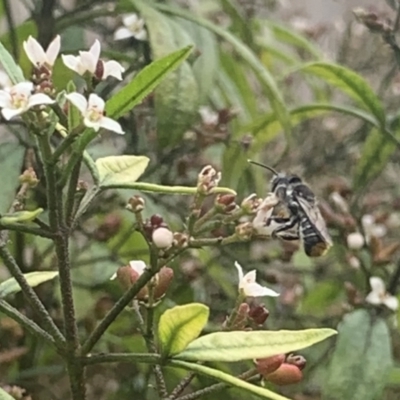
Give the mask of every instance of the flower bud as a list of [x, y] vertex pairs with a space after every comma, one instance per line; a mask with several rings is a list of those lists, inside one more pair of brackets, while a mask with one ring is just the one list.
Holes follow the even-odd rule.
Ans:
[[347, 237], [347, 244], [348, 248], [353, 250], [357, 250], [361, 249], [364, 245], [365, 243], [364, 238], [362, 234], [358, 232], [352, 232], [354, 233], [350, 233]]
[[305, 367], [307, 362], [305, 358], [306, 357], [304, 357], [300, 355], [289, 354], [286, 358], [286, 363], [291, 364], [296, 366], [301, 370], [303, 370]]
[[267, 319], [269, 315], [269, 312], [264, 305], [258, 305], [251, 307], [249, 312], [248, 314], [249, 318], [253, 320], [257, 325], [262, 325]]
[[285, 358], [286, 358], [285, 354], [280, 354], [273, 356], [269, 357], [260, 359], [256, 359], [255, 362], [257, 371], [264, 377], [265, 377], [275, 371], [285, 362]]
[[353, 9], [353, 13], [358, 21], [367, 27], [370, 31], [378, 33], [388, 33], [392, 32], [392, 27], [385, 21], [374, 12], [369, 12], [361, 8]]
[[235, 203], [236, 195], [230, 194], [218, 194], [215, 201], [215, 206], [218, 211], [224, 213], [230, 213], [235, 210], [237, 206], [236, 205]]
[[150, 222], [153, 229], [157, 228], [163, 225], [164, 223], [164, 221], [162, 217], [158, 214], [155, 214], [150, 217]]
[[[127, 266], [120, 267], [117, 271], [116, 276], [117, 279], [124, 290], [127, 290], [139, 279], [140, 275], [136, 270], [131, 267], [132, 266], [127, 265]], [[136, 296], [137, 299], [143, 300], [148, 297], [148, 289], [145, 285], [139, 292]]]
[[253, 214], [257, 211], [260, 206], [262, 202], [262, 199], [260, 198], [254, 193], [249, 196], [243, 200], [240, 207], [247, 215]]
[[216, 171], [212, 166], [208, 165], [202, 169], [198, 176], [197, 187], [198, 192], [204, 195], [205, 195], [209, 194], [212, 189], [217, 186], [221, 178], [221, 173]]
[[122, 223], [121, 217], [116, 214], [108, 214], [104, 219], [103, 223], [97, 228], [93, 235], [95, 239], [99, 241], [103, 241], [103, 242], [108, 240], [112, 237], [116, 235], [120, 228]]
[[86, 193], [89, 187], [88, 183], [86, 181], [80, 180], [79, 179], [77, 186], [77, 192], [84, 193]]
[[248, 314], [250, 308], [248, 304], [246, 303], [241, 303], [239, 307], [238, 308], [236, 316], [234, 321], [233, 321], [231, 330], [244, 330], [247, 324]]
[[164, 296], [166, 292], [169, 287], [172, 280], [174, 276], [174, 272], [171, 268], [167, 267], [162, 267], [159, 272], [158, 275], [158, 281], [156, 287], [155, 285], [154, 294], [154, 299], [157, 300]]
[[145, 200], [141, 197], [136, 195], [134, 196], [132, 196], [128, 201], [128, 205], [127, 203], [126, 209], [135, 213], [141, 212], [144, 208], [145, 204]]
[[280, 386], [287, 385], [297, 383], [301, 381], [303, 377], [302, 371], [295, 365], [286, 363], [282, 363], [280, 367], [273, 372], [263, 377], [268, 381], [277, 385], [282, 385]]
[[174, 240], [173, 241], [173, 245], [177, 248], [184, 248], [188, 246], [189, 241], [189, 237], [187, 234], [179, 232], [175, 232], [173, 235]]
[[35, 172], [33, 168], [31, 167], [24, 171], [22, 175], [20, 175], [19, 180], [21, 184], [26, 184], [30, 187], [33, 188], [37, 185], [39, 181]]
[[173, 243], [174, 238], [173, 234], [169, 229], [164, 227], [160, 227], [160, 228], [155, 229], [152, 234], [152, 241], [157, 248], [164, 249], [171, 247]]
[[236, 235], [242, 240], [250, 240], [253, 234], [253, 226], [251, 222], [245, 222], [236, 226], [235, 231]]

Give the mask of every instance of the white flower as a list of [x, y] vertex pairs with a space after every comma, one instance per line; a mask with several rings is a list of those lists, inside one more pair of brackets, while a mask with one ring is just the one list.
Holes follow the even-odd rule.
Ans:
[[243, 292], [245, 296], [250, 297], [255, 297], [270, 296], [275, 297], [280, 295], [271, 289], [262, 286], [256, 282], [256, 270], [252, 270], [245, 275], [244, 276], [242, 268], [238, 262], [235, 262], [235, 266], [238, 270], [239, 284], [239, 291]]
[[135, 14], [127, 14], [122, 17], [122, 21], [124, 26], [117, 29], [114, 34], [114, 40], [120, 40], [128, 38], [133, 37], [138, 40], [143, 41], [147, 40], [147, 33], [144, 27], [145, 22]]
[[359, 250], [360, 249], [364, 246], [365, 241], [363, 236], [361, 233], [357, 232], [352, 232], [354, 233], [350, 233], [347, 237], [347, 244], [348, 248], [355, 250]]
[[0, 108], [2, 108], [2, 114], [5, 119], [9, 120], [14, 117], [23, 113], [29, 109], [37, 105], [42, 105], [54, 103], [54, 101], [48, 96], [42, 93], [32, 94], [34, 86], [32, 82], [21, 82], [10, 88], [5, 90], [0, 90]]
[[279, 200], [274, 193], [269, 193], [265, 199], [263, 200], [258, 209], [255, 217], [252, 223], [254, 228], [258, 234], [267, 236], [271, 236], [272, 232], [280, 225], [274, 221], [268, 221], [274, 211], [274, 207], [279, 204]]
[[215, 126], [218, 124], [219, 120], [219, 115], [209, 107], [207, 106], [203, 106], [199, 108], [199, 113], [201, 117], [202, 123], [207, 126]]
[[[99, 41], [96, 39], [89, 51], [80, 51], [79, 56], [67, 55], [62, 55], [63, 62], [66, 66], [80, 75], [83, 75], [88, 72], [96, 76], [97, 79], [103, 80], [110, 76], [112, 76], [122, 81], [122, 74], [125, 70], [119, 63], [113, 60], [109, 61], [104, 61], [100, 59], [101, 46]], [[101, 66], [98, 66], [100, 62]]]
[[[133, 269], [132, 270], [136, 272], [139, 278], [141, 276], [146, 268], [146, 264], [143, 261], [139, 260], [133, 260], [129, 262], [129, 266]], [[113, 279], [117, 278], [117, 273], [114, 273], [110, 279], [111, 280], [115, 280]]]
[[104, 116], [104, 112], [105, 102], [98, 95], [91, 93], [88, 100], [82, 95], [78, 93], [74, 92], [66, 95], [66, 98], [74, 105], [78, 108], [82, 115], [84, 119], [84, 125], [97, 131], [102, 128], [115, 132], [119, 134], [124, 134], [123, 130], [118, 122], [110, 118]]
[[155, 229], [152, 234], [152, 240], [156, 247], [162, 249], [171, 247], [174, 238], [173, 237], [173, 233], [168, 229], [164, 227], [160, 227], [156, 229]]
[[370, 280], [371, 292], [367, 296], [365, 300], [369, 303], [373, 305], [384, 305], [393, 311], [397, 310], [399, 305], [398, 300], [395, 296], [393, 296], [386, 292], [385, 284], [381, 278], [377, 277], [371, 277]]
[[371, 237], [374, 236], [372, 237], [380, 238], [386, 235], [387, 231], [387, 229], [385, 225], [378, 223], [376, 223], [374, 215], [366, 214], [362, 216], [361, 222], [366, 238], [367, 243], [369, 242]]
[[23, 42], [23, 46], [26, 53], [30, 61], [37, 67], [45, 66], [51, 68], [54, 64], [59, 53], [61, 43], [59, 34], [54, 39], [49, 45], [46, 51], [46, 53], [37, 40], [30, 36], [29, 36], [28, 40]]

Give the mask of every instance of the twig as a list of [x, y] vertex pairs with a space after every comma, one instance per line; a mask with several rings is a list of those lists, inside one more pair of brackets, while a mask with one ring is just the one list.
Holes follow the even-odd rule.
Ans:
[[106, 354], [95, 354], [80, 358], [84, 365], [94, 365], [102, 363], [115, 363], [126, 362], [131, 363], [135, 362], [148, 363], [152, 364], [161, 362], [161, 355], [154, 353], [155, 354], [149, 353], [110, 353]]

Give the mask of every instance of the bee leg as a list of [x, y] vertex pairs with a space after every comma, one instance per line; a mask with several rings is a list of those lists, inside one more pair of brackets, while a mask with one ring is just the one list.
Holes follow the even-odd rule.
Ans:
[[295, 216], [294, 216], [281, 225], [274, 230], [271, 235], [274, 239], [275, 238], [283, 235], [278, 235], [279, 233], [284, 232], [292, 228], [299, 222], [297, 217]]

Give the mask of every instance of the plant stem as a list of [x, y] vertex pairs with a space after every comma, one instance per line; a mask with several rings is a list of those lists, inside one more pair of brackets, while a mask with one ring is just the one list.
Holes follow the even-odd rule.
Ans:
[[38, 316], [42, 325], [49, 333], [53, 337], [58, 349], [62, 349], [64, 347], [65, 339], [40, 300], [37, 295], [27, 281], [12, 255], [7, 248], [4, 240], [0, 240], [0, 256], [8, 270], [20, 286], [22, 291], [32, 308]]
[[0, 230], [8, 230], [13, 231], [30, 234], [46, 238], [50, 238], [50, 239], [54, 237], [53, 233], [40, 228], [21, 223], [7, 223], [1, 222], [0, 225]]
[[78, 163], [77, 162], [71, 172], [71, 175], [68, 187], [66, 199], [65, 204], [65, 222], [67, 227], [71, 227], [73, 220], [73, 214], [75, 202], [75, 196], [77, 189], [77, 185], [78, 183], [82, 159], [80, 159]]
[[60, 189], [57, 185], [56, 169], [52, 163], [52, 154], [50, 144], [47, 136], [38, 136], [38, 141], [41, 158], [43, 164], [46, 180], [46, 190], [48, 205], [50, 227], [55, 235], [53, 240], [58, 263], [62, 304], [66, 342], [66, 358], [67, 368], [70, 379], [70, 384], [73, 400], [85, 400], [84, 369], [78, 357], [80, 348], [73, 297], [69, 253], [69, 231], [63, 221], [63, 213], [62, 194]]
[[4, 300], [0, 299], [0, 311], [17, 322], [33, 335], [39, 338], [44, 340], [57, 348], [58, 351], [60, 348], [55, 342], [54, 338], [40, 327], [33, 321], [21, 313], [16, 309], [9, 304]]
[[180, 383], [176, 386], [174, 390], [173, 390], [168, 398], [168, 400], [173, 400], [177, 399], [180, 395], [189, 385], [192, 381], [196, 375], [195, 373], [189, 373], [186, 377], [182, 379]]
[[82, 364], [87, 365], [93, 365], [103, 363], [113, 363], [128, 362], [137, 363], [139, 362], [144, 363], [148, 363], [152, 364], [161, 362], [161, 355], [154, 353], [155, 354], [149, 353], [110, 353], [106, 354], [95, 354], [86, 356], [81, 358]]

